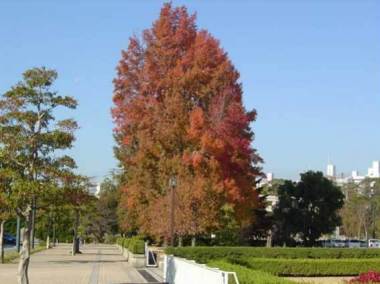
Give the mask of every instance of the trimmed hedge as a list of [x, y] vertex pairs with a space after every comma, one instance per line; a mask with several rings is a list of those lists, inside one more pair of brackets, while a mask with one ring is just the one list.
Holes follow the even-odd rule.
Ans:
[[260, 258], [275, 258], [298, 259], [337, 259], [358, 258], [363, 259], [380, 258], [380, 249], [352, 248], [282, 248], [244, 247], [183, 247], [179, 248], [166, 248], [165, 253], [185, 258], [197, 260], [197, 262], [206, 263], [212, 260], [227, 258], [238, 258], [242, 257], [247, 258], [251, 257]]
[[369, 271], [380, 271], [380, 259], [291, 259], [243, 258], [233, 259], [229, 258], [228, 261], [235, 264], [240, 265], [256, 270], [264, 271], [275, 275], [288, 276], [355, 276], [361, 273]]
[[[207, 264], [211, 267], [216, 267], [221, 269], [225, 271], [233, 271], [237, 274], [240, 284], [291, 284], [295, 283], [295, 282], [278, 277], [265, 272], [251, 269], [239, 265], [233, 264], [227, 262], [222, 260], [214, 261]], [[234, 282], [229, 282], [232, 283]]]
[[128, 251], [134, 254], [145, 254], [145, 242], [140, 237], [136, 236], [135, 237], [127, 238], [117, 238], [116, 243], [124, 248], [128, 249]]

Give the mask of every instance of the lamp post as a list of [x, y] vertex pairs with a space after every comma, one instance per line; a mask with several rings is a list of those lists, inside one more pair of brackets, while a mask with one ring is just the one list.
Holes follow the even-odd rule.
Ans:
[[175, 205], [175, 197], [174, 199], [175, 193], [175, 188], [177, 184], [177, 180], [175, 176], [171, 176], [169, 180], [170, 194], [170, 245], [173, 246], [174, 246], [174, 223]]

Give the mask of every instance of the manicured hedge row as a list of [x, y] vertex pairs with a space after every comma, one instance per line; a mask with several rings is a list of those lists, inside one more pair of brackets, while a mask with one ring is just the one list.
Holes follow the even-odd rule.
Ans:
[[363, 272], [372, 271], [380, 271], [380, 259], [278, 259], [270, 258], [272, 259], [260, 258], [245, 258], [231, 259], [231, 258], [227, 260], [232, 263], [244, 266], [251, 269], [264, 271], [275, 275], [288, 276], [346, 276], [357, 275]]
[[380, 258], [380, 249], [352, 248], [354, 249], [346, 248], [277, 248], [249, 247], [184, 247], [180, 248], [170, 248], [166, 249], [166, 253], [181, 257], [192, 259], [202, 263], [206, 263], [211, 260], [217, 259], [228, 258], [246, 257], [267, 258], [307, 259], [319, 259], [323, 258], [330, 259], [353, 258], [360, 258], [364, 259], [373, 258]]
[[117, 238], [116, 243], [121, 246], [125, 248], [129, 251], [134, 254], [144, 254], [145, 252], [145, 241], [138, 237], [126, 238], [124, 238], [120, 237], [122, 238]]
[[[226, 261], [219, 260], [217, 261], [213, 261], [207, 264], [209, 265], [207, 266], [220, 268], [221, 270], [228, 271], [233, 271], [237, 274], [240, 284], [291, 284], [295, 283], [295, 282], [284, 279], [281, 278], [262, 271], [253, 270], [246, 267], [226, 262]], [[234, 282], [229, 282], [232, 283]]]

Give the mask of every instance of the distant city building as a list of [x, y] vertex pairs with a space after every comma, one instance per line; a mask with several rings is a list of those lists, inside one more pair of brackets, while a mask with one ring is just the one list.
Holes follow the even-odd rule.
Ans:
[[335, 165], [334, 165], [330, 163], [327, 165], [327, 169], [326, 173], [327, 177], [335, 178], [336, 176], [336, 169]]
[[330, 163], [327, 166], [326, 177], [330, 179], [335, 181], [336, 183], [340, 185], [351, 182], [357, 183], [357, 184], [361, 182], [366, 178], [380, 178], [380, 162], [378, 161], [373, 161], [372, 166], [368, 169], [368, 173], [366, 176], [360, 175], [358, 171], [354, 170], [352, 171], [350, 176], [345, 176], [342, 173], [340, 177], [336, 175], [336, 169], [334, 164]]
[[258, 186], [261, 187], [267, 184], [270, 184], [273, 180], [274, 176], [273, 173], [269, 172], [267, 173], [266, 173], [264, 178], [263, 178], [259, 181]]
[[379, 178], [380, 176], [380, 162], [378, 161], [373, 161], [372, 165], [373, 166], [368, 169], [368, 177], [375, 178]]
[[268, 182], [272, 182], [273, 180], [273, 176], [274, 178], [273, 173], [270, 172], [266, 174], [266, 179]]
[[99, 197], [100, 192], [101, 188], [101, 184], [99, 183], [97, 183], [96, 186], [94, 186], [90, 187], [89, 191], [91, 195], [98, 197]]

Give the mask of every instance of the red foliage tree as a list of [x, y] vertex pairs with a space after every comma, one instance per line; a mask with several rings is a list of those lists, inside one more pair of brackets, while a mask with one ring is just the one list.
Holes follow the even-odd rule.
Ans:
[[238, 73], [228, 58], [227, 53], [220, 48], [219, 42], [206, 31], [197, 29], [195, 22], [195, 15], [189, 15], [185, 7], [174, 8], [169, 4], [165, 4], [161, 11], [159, 18], [150, 29], [144, 31], [141, 41], [136, 37], [131, 37], [128, 49], [122, 52], [122, 57], [117, 68], [118, 73], [115, 81], [113, 117], [115, 122], [115, 137], [118, 144], [116, 155], [125, 171], [125, 185], [123, 189], [121, 205], [124, 229], [136, 229], [155, 236], [168, 236], [169, 228], [169, 197], [168, 182], [170, 176], [175, 175], [178, 181], [175, 191], [175, 231], [177, 235], [192, 235], [209, 232], [216, 229], [220, 225], [221, 208], [227, 204], [232, 207], [241, 226], [251, 221], [252, 211], [257, 201], [255, 181], [260, 172], [258, 164], [261, 160], [252, 145], [254, 135], [250, 127], [256, 116], [256, 111], [247, 112], [242, 105], [242, 91]]

